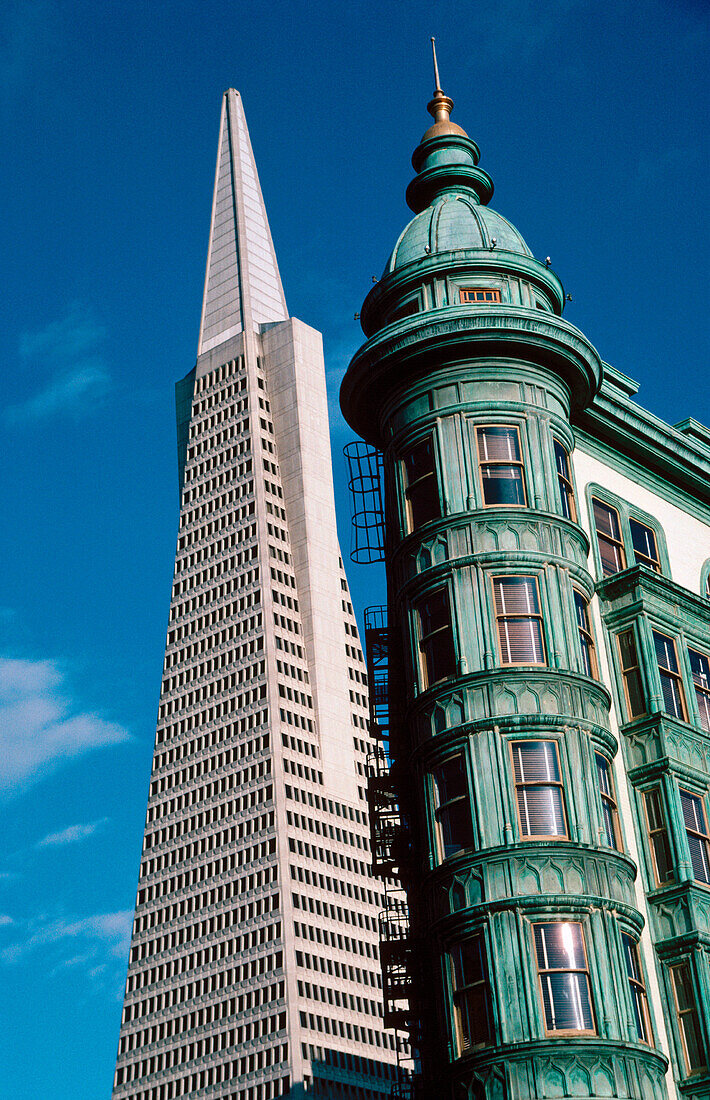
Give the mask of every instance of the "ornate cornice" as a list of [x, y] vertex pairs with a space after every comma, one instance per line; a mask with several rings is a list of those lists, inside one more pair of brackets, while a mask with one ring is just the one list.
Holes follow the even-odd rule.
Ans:
[[551, 371], [562, 377], [568, 386], [573, 405], [584, 406], [596, 392], [601, 382], [601, 361], [597, 352], [581, 332], [561, 318], [536, 310], [507, 305], [483, 306], [473, 311], [467, 306], [448, 307], [413, 316], [388, 325], [373, 336], [353, 357], [341, 389], [341, 406], [348, 422], [362, 437], [383, 449], [379, 428], [372, 410], [380, 407], [394, 387], [432, 369], [443, 370], [463, 357], [497, 357], [521, 360]]

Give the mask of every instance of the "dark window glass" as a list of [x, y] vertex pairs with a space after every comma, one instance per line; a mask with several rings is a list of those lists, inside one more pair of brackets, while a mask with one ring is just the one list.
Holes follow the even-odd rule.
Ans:
[[646, 709], [641, 674], [634, 632], [630, 629], [619, 634], [618, 640], [622, 673], [628, 709], [631, 718], [646, 714]]
[[550, 1032], [593, 1032], [595, 1028], [582, 928], [580, 924], [569, 922], [553, 922], [533, 925], [535, 944], [546, 1030]]
[[681, 789], [680, 793], [681, 805], [694, 875], [696, 880], [706, 884], [710, 884], [710, 842], [703, 799], [699, 796]]
[[594, 520], [603, 574], [609, 575], [625, 569], [625, 558], [618, 511], [596, 498], [592, 498]]
[[448, 593], [446, 589], [440, 589], [429, 595], [417, 605], [420, 631], [420, 647], [424, 687], [428, 687], [442, 679], [454, 675], [456, 668]]
[[618, 850], [622, 850], [618, 817], [617, 805], [615, 799], [612, 770], [610, 761], [599, 753], [595, 753], [595, 758], [602, 809], [602, 815], [605, 841], [608, 846]]
[[542, 626], [536, 578], [527, 576], [494, 577], [494, 596], [501, 660], [503, 664], [545, 664], [545, 659]]
[[688, 1074], [693, 1074], [705, 1070], [707, 1061], [705, 1052], [690, 965], [687, 961], [670, 968], [672, 978], [677, 1018], [682, 1039], [684, 1057]]
[[588, 603], [581, 593], [575, 590], [574, 599], [583, 669], [585, 674], [591, 678], [597, 678], [597, 666], [593, 635], [591, 628]]
[[450, 953], [453, 982], [453, 1001], [458, 1054], [491, 1043], [493, 1034], [487, 976], [487, 966], [483, 936], [477, 936], [454, 946]]
[[635, 560], [639, 563], [646, 565], [657, 572], [661, 570], [655, 532], [650, 527], [631, 517], [629, 521]]
[[459, 754], [432, 771], [436, 807], [434, 811], [440, 858], [445, 859], [458, 852], [473, 846], [473, 832], [467, 780], [463, 755]]
[[559, 441], [555, 440], [554, 447], [555, 459], [562, 512], [565, 517], [572, 521], [576, 520], [576, 511], [573, 488], [570, 470], [569, 455], [566, 449]]
[[679, 671], [674, 640], [654, 630], [653, 637], [660, 678], [664, 704], [664, 710], [675, 717], [681, 719], [685, 719], [685, 710], [681, 676]]
[[511, 743], [520, 831], [522, 837], [567, 837], [563, 794], [557, 745], [549, 741], [520, 741]]
[[656, 787], [643, 792], [643, 796], [653, 859], [656, 880], [659, 885], [663, 885], [674, 878], [673, 866], [663, 801], [660, 788]]
[[637, 944], [629, 935], [622, 933], [622, 944], [636, 1027], [637, 1035], [640, 1041], [646, 1043], [651, 1043], [651, 1031], [646, 992], [641, 969]]
[[688, 653], [701, 724], [704, 729], [710, 731], [710, 663], [707, 656], [689, 648]]
[[424, 524], [441, 517], [441, 508], [435, 466], [433, 439], [428, 437], [415, 445], [403, 461], [408, 528], [411, 532]]
[[526, 502], [524, 475], [517, 427], [491, 426], [477, 427], [478, 452], [485, 505], [501, 505], [524, 506]]

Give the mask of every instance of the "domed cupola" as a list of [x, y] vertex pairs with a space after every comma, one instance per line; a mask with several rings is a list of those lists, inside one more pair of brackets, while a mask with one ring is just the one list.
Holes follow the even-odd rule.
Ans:
[[536, 259], [515, 226], [488, 205], [495, 190], [490, 176], [479, 165], [480, 154], [477, 144], [450, 118], [454, 102], [442, 91], [435, 62], [435, 92], [427, 108], [434, 120], [411, 156], [415, 174], [407, 189], [406, 200], [414, 215], [400, 235], [386, 263], [381, 279], [368, 291], [359, 317], [367, 342], [354, 357], [340, 395], [359, 434], [369, 437], [371, 413], [364, 396], [374, 382], [386, 389], [404, 372], [428, 371], [434, 353], [440, 361], [482, 356], [526, 359], [553, 370], [571, 387], [575, 405], [585, 404], [598, 387], [601, 370], [598, 355], [578, 330], [562, 319], [565, 297], [563, 286], [547, 262]]
[[386, 265], [385, 273], [393, 272], [423, 257], [459, 250], [507, 251], [530, 257], [532, 253], [518, 231], [509, 221], [493, 210], [476, 202], [469, 191], [452, 191], [438, 195], [431, 205], [416, 215], [403, 231]]

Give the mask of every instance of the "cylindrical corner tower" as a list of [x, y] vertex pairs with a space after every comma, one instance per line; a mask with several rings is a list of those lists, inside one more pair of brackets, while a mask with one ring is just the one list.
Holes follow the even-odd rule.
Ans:
[[650, 1045], [644, 985], [632, 982], [643, 919], [635, 906], [635, 864], [622, 853], [610, 763], [618, 749], [609, 727], [610, 695], [598, 679], [588, 604], [595, 586], [588, 570], [589, 541], [579, 522], [570, 459], [574, 444], [569, 412], [587, 405], [600, 384], [601, 360], [582, 333], [562, 319], [564, 290], [548, 264], [535, 259], [516, 229], [488, 206], [494, 185], [480, 167], [478, 146], [449, 119], [452, 102], [437, 88], [429, 109], [435, 119], [412, 157], [416, 174], [406, 194], [415, 216], [398, 239], [382, 278], [367, 296], [360, 315], [367, 340], [352, 360], [340, 393], [344, 415], [356, 431], [384, 454], [390, 650], [390, 741], [397, 798], [410, 832], [410, 858], [402, 870], [409, 903], [424, 1097], [460, 1100], [537, 1100], [544, 1097], [608, 1097], [661, 1100], [667, 1060]]

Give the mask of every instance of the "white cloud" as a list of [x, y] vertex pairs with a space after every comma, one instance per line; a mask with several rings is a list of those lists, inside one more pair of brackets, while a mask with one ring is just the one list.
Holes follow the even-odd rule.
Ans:
[[36, 848], [61, 847], [80, 842], [90, 837], [106, 822], [105, 818], [94, 822], [83, 824], [77, 824], [70, 826], [59, 832], [48, 835], [36, 843]]
[[62, 693], [63, 675], [52, 661], [34, 661], [0, 658], [0, 793], [11, 794], [23, 790], [63, 763], [90, 751], [126, 741], [130, 736], [124, 728], [93, 713], [77, 712], [74, 704]]
[[103, 969], [101, 958], [107, 953], [116, 958], [125, 959], [129, 946], [133, 916], [132, 909], [118, 912], [95, 914], [87, 917], [72, 919], [41, 916], [25, 921], [13, 922], [17, 932], [15, 940], [0, 951], [0, 962], [9, 965], [15, 964], [30, 953], [60, 945], [69, 945], [71, 952], [68, 958], [61, 960], [60, 965], [68, 966], [91, 962], [96, 967]]
[[10, 422], [36, 420], [59, 413], [85, 414], [91, 412], [110, 387], [111, 381], [107, 365], [100, 349], [106, 338], [106, 330], [85, 307], [74, 304], [64, 317], [36, 330], [22, 334], [19, 341], [19, 354], [26, 367], [32, 366], [32, 376], [45, 374], [45, 381], [39, 390], [27, 399], [7, 408], [6, 415]]
[[5, 926], [13, 923], [12, 919], [9, 915], [5, 914], [0, 914], [0, 926]]

